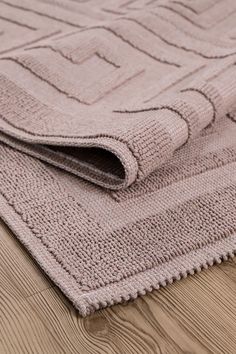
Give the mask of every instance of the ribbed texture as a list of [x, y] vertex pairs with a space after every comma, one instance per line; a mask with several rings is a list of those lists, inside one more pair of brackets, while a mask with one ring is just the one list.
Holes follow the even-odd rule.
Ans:
[[0, 214], [44, 270], [71, 300], [83, 316], [101, 308], [132, 299], [233, 256], [236, 249], [236, 52], [235, 32], [236, 22], [236, 4], [235, 0], [163, 1], [100, 1], [42, 0], [0, 0]]

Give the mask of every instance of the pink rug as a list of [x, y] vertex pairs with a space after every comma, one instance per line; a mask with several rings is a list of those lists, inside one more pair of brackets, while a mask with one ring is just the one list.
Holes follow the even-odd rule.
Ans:
[[132, 299], [228, 258], [233, 256], [236, 249], [236, 0], [182, 0], [178, 1], [154, 0], [89, 0], [85, 1], [59, 0], [0, 0], [0, 215], [42, 268], [71, 301], [83, 317], [100, 308]]

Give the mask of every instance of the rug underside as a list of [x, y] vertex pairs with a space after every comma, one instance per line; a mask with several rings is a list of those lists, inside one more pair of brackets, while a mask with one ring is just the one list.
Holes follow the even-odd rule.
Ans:
[[0, 215], [45, 272], [72, 302], [82, 316], [87, 316], [96, 310], [132, 299], [234, 256], [236, 248], [236, 2], [232, 0], [176, 1], [158, 0], [108, 1], [0, 0]]

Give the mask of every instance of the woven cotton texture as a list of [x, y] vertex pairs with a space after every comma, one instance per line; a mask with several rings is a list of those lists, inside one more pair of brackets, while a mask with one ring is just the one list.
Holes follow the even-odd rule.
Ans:
[[236, 249], [236, 0], [182, 0], [178, 1], [146, 0], [84, 0], [0, 0], [0, 215], [42, 268], [71, 301], [84, 317], [98, 309], [132, 299], [228, 258], [233, 256]]

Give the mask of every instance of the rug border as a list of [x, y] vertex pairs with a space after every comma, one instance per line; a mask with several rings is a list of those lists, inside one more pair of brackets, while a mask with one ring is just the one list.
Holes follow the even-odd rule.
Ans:
[[28, 226], [17, 212], [9, 203], [4, 196], [0, 194], [0, 216], [16, 236], [18, 240], [22, 243], [33, 258], [41, 268], [60, 289], [64, 294], [68, 298], [83, 317], [91, 314], [97, 310], [136, 298], [161, 287], [164, 287], [176, 280], [179, 280], [207, 268], [215, 263], [220, 263], [224, 260], [234, 257], [236, 253], [236, 232], [223, 240], [217, 241], [200, 249], [192, 251], [186, 255], [179, 256], [164, 264], [149, 269], [123, 280], [89, 292], [82, 292], [79, 288], [74, 278], [64, 269], [60, 265], [41, 242], [40, 239], [37, 239]]

